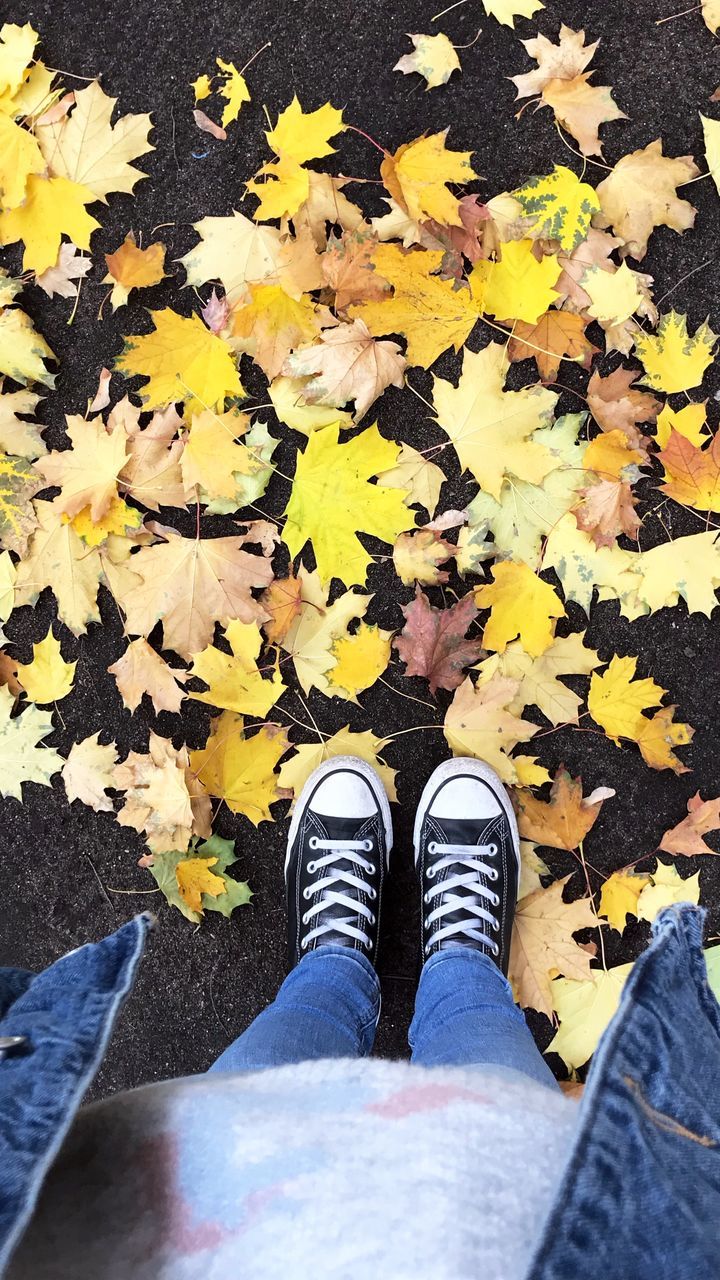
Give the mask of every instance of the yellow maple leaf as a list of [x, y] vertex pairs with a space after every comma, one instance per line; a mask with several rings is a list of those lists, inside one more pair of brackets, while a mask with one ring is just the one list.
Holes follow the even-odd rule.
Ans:
[[131, 711], [136, 710], [145, 694], [149, 697], [156, 712], [164, 710], [178, 714], [185, 692], [178, 686], [187, 680], [187, 672], [180, 668], [171, 668], [143, 637], [129, 643], [117, 661], [106, 669], [114, 677], [124, 705]]
[[328, 672], [328, 683], [332, 694], [358, 704], [357, 694], [371, 687], [386, 668], [390, 659], [392, 632], [362, 621], [354, 634], [340, 636], [333, 642], [331, 653], [336, 663]]
[[398, 148], [394, 155], [387, 154], [381, 165], [381, 177], [387, 189], [396, 201], [417, 222], [432, 218], [442, 225], [462, 226], [458, 200], [449, 190], [446, 184], [453, 182], [465, 183], [478, 176], [470, 164], [471, 152], [455, 152], [445, 148], [446, 131], [421, 137]]
[[54, 266], [57, 260], [63, 234], [67, 235], [79, 248], [89, 249], [91, 233], [101, 225], [87, 211], [85, 206], [96, 198], [88, 187], [62, 177], [47, 178], [31, 173], [28, 177], [24, 202], [17, 207], [0, 213], [0, 240], [5, 244], [24, 241], [23, 268], [39, 274]]
[[36, 501], [35, 506], [39, 524], [31, 538], [28, 553], [18, 565], [15, 605], [35, 604], [43, 589], [50, 586], [57, 600], [59, 616], [76, 636], [85, 631], [89, 622], [101, 620], [97, 602], [97, 592], [104, 569], [96, 548], [89, 548], [51, 502]]
[[661, 450], [667, 448], [673, 429], [699, 448], [707, 441], [707, 435], [705, 430], [707, 413], [705, 401], [698, 403], [689, 403], [676, 410], [666, 403], [658, 416], [656, 424], [656, 441]]
[[647, 461], [646, 455], [639, 450], [631, 448], [626, 433], [618, 428], [608, 432], [602, 432], [591, 440], [583, 454], [583, 466], [606, 479], [625, 479], [632, 480], [637, 478], [637, 467]]
[[209, 97], [213, 93], [210, 77], [205, 72], [197, 77], [195, 81], [191, 82], [191, 87], [193, 90], [195, 103], [202, 101]]
[[104, 543], [114, 534], [127, 534], [129, 530], [138, 529], [142, 524], [142, 512], [129, 506], [118, 496], [114, 494], [104, 515], [97, 521], [92, 520], [91, 505], [85, 506], [72, 517], [72, 524], [74, 529], [88, 546], [95, 547]]
[[561, 273], [561, 267], [555, 254], [543, 255], [539, 261], [533, 251], [533, 240], [521, 239], [504, 244], [500, 261], [482, 260], [476, 263], [470, 276], [470, 285], [473, 296], [482, 311], [508, 323], [518, 319], [533, 324], [559, 297], [556, 286]]
[[603, 675], [593, 673], [588, 698], [588, 711], [617, 746], [620, 738], [627, 738], [637, 743], [647, 764], [658, 769], [669, 767], [679, 773], [687, 770], [673, 754], [672, 746], [689, 744], [694, 732], [688, 725], [673, 722], [673, 707], [665, 707], [648, 718], [642, 712], [659, 704], [666, 691], [649, 678], [634, 680], [637, 658], [614, 656]]
[[529, 655], [538, 657], [553, 644], [554, 636], [554, 620], [565, 616], [564, 606], [551, 585], [540, 578], [527, 565], [508, 561], [499, 561], [492, 567], [493, 581], [475, 590], [475, 603], [482, 609], [491, 608], [490, 616], [483, 633], [483, 647], [502, 653], [510, 641], [518, 637], [522, 646]]
[[627, 263], [623, 262], [618, 270], [610, 272], [595, 264], [584, 272], [581, 281], [581, 286], [591, 299], [591, 304], [587, 309], [588, 314], [604, 324], [621, 324], [634, 314], [642, 304], [643, 297], [638, 287], [637, 273], [633, 272], [628, 268]]
[[298, 99], [294, 96], [292, 102], [279, 116], [275, 127], [266, 133], [267, 144], [278, 155], [289, 157], [301, 164], [309, 160], [325, 157], [333, 153], [336, 149], [329, 144], [329, 139], [345, 129], [341, 112], [327, 103], [316, 110], [308, 113], [304, 113]]
[[508, 708], [519, 715], [525, 706], [534, 705], [554, 724], [577, 722], [579, 709], [584, 700], [560, 681], [562, 676], [589, 675], [601, 663], [597, 652], [583, 644], [585, 633], [573, 633], [565, 637], [557, 637], [541, 656], [534, 658], [527, 654], [518, 642], [508, 645], [502, 654], [492, 655], [480, 663], [478, 669], [481, 681], [489, 680], [496, 671], [505, 677], [519, 682], [518, 693]]
[[572, 978], [558, 978], [550, 984], [552, 1007], [561, 1023], [546, 1052], [557, 1052], [571, 1070], [583, 1066], [594, 1053], [601, 1036], [617, 1011], [623, 987], [632, 968], [632, 964], [628, 963], [605, 970], [592, 970], [589, 978], [580, 980]]
[[520, 211], [533, 221], [527, 233], [531, 238], [557, 241], [566, 252], [571, 252], [584, 242], [589, 232], [592, 217], [601, 207], [592, 187], [578, 178], [573, 171], [562, 165], [555, 165], [552, 174], [529, 178], [524, 185], [512, 193], [512, 197], [519, 205]]
[[232, 333], [235, 338], [244, 339], [238, 346], [250, 354], [269, 379], [276, 377], [290, 351], [304, 343], [312, 341], [320, 331], [320, 320], [313, 300], [304, 295], [299, 299], [291, 298], [280, 285], [259, 285], [250, 287], [250, 301], [235, 311], [232, 318]]
[[515, 762], [506, 754], [519, 743], [529, 741], [538, 730], [537, 726], [521, 719], [508, 709], [517, 694], [520, 682], [498, 676], [474, 687], [469, 675], [455, 691], [444, 721], [444, 734], [454, 755], [469, 755], [485, 761], [496, 771], [506, 784], [515, 784], [518, 778]]
[[[180, 260], [187, 274], [188, 285], [200, 285], [216, 279], [222, 282], [229, 305], [236, 305], [247, 297], [247, 283], [277, 282], [292, 244], [282, 237], [277, 228], [258, 225], [236, 210], [230, 217], [207, 217], [192, 225], [201, 238], [200, 242]], [[302, 281], [302, 289], [317, 287], [310, 281]], [[318, 258], [313, 245], [312, 256]]]
[[[51, 174], [69, 179], [89, 189], [95, 199], [103, 200], [111, 192], [131, 193], [138, 180], [147, 176], [132, 166], [131, 161], [155, 148], [147, 141], [152, 118], [147, 114], [125, 115], [113, 127], [111, 119], [116, 100], [104, 93], [98, 81], [93, 81], [85, 88], [74, 91], [75, 104], [71, 113], [53, 123], [38, 125], [36, 134]], [[71, 237], [79, 245], [76, 235]]]
[[231, 656], [212, 645], [193, 657], [193, 665], [189, 674], [202, 680], [210, 687], [204, 692], [187, 692], [190, 698], [224, 709], [263, 718], [285, 689], [280, 673], [275, 670], [270, 679], [265, 679], [256, 665], [262, 642], [258, 624], [232, 620], [226, 627], [225, 636], [232, 650]]
[[270, 806], [283, 797], [274, 767], [289, 747], [285, 731], [273, 725], [265, 725], [250, 737], [245, 736], [243, 717], [227, 709], [212, 724], [211, 733], [205, 748], [190, 753], [190, 765], [198, 779], [209, 793], [224, 801], [232, 812], [245, 814], [256, 827], [263, 820], [272, 821]]
[[438, 504], [441, 487], [446, 477], [441, 468], [431, 461], [422, 453], [407, 444], [402, 444], [396, 465], [378, 476], [378, 483], [384, 486], [404, 490], [404, 502], [409, 506], [417, 504], [425, 508], [432, 517]]
[[698, 903], [700, 897], [699, 872], [684, 879], [679, 874], [675, 866], [658, 860], [656, 869], [650, 873], [651, 881], [642, 891], [637, 902], [637, 918], [653, 922], [660, 910], [675, 903], [684, 902]]
[[96, 812], [114, 812], [113, 802], [107, 794], [107, 789], [113, 786], [113, 769], [118, 760], [114, 742], [104, 745], [99, 743], [99, 731], [83, 740], [73, 744], [62, 770], [62, 779], [69, 802], [78, 799]]
[[105, 516], [117, 494], [117, 481], [127, 459], [127, 445], [125, 432], [119, 427], [109, 432], [100, 418], [85, 420], [76, 415], [67, 417], [67, 433], [71, 442], [71, 449], [54, 451], [39, 459], [34, 465], [48, 484], [60, 486], [60, 493], [54, 500], [55, 508], [70, 517], [77, 515], [83, 508], [88, 507], [91, 521], [98, 522]]
[[439, 424], [455, 445], [462, 467], [472, 472], [481, 488], [498, 500], [504, 476], [509, 473], [532, 483], [539, 483], [557, 464], [549, 449], [529, 439], [535, 430], [549, 423], [557, 398], [555, 393], [539, 385], [516, 391], [505, 391], [503, 387], [509, 364], [504, 345], [491, 343], [479, 352], [464, 351], [462, 372], [457, 388], [438, 376], [434, 380], [434, 402]]
[[706, 25], [712, 34], [717, 34], [720, 24], [720, 0], [701, 0], [701, 7], [703, 19]]
[[0, 29], [0, 93], [13, 95], [21, 87], [32, 59], [38, 38], [38, 34], [28, 22], [22, 27], [13, 23], [4, 23]]
[[599, 909], [599, 914], [605, 918], [613, 929], [622, 932], [625, 927], [628, 915], [638, 916], [637, 904], [639, 896], [647, 885], [652, 882], [648, 874], [618, 871], [611, 874], [603, 883]]
[[244, 77], [232, 62], [226, 62], [218, 57], [216, 63], [223, 77], [223, 83], [219, 90], [220, 96], [226, 100], [221, 122], [223, 128], [238, 119], [242, 105], [252, 99]]
[[24, 198], [28, 177], [32, 174], [42, 173], [45, 168], [45, 161], [34, 137], [28, 130], [11, 120], [0, 111], [0, 195], [3, 209], [12, 209], [21, 203]]
[[602, 212], [595, 215], [594, 224], [598, 227], [612, 227], [613, 233], [623, 241], [622, 256], [629, 256], [639, 261], [645, 256], [649, 236], [656, 226], [667, 226], [681, 233], [693, 226], [696, 210], [689, 202], [678, 197], [675, 189], [698, 175], [699, 171], [691, 156], [672, 158], [663, 156], [662, 142], [659, 138], [643, 149], [625, 155], [596, 189]]
[[183, 900], [191, 910], [202, 914], [202, 894], [208, 894], [214, 898], [227, 892], [225, 883], [221, 877], [209, 870], [219, 860], [215, 858], [193, 858], [180, 860], [175, 868], [178, 890]]
[[237, 438], [245, 434], [249, 425], [249, 417], [235, 409], [220, 414], [205, 410], [192, 416], [181, 460], [182, 477], [186, 487], [199, 486], [205, 498], [233, 498], [237, 487], [235, 475], [247, 473], [252, 459], [247, 447], [236, 442]]
[[395, 243], [377, 245], [372, 259], [375, 270], [393, 286], [393, 295], [378, 301], [370, 301], [348, 306], [348, 316], [360, 318], [375, 336], [401, 332], [407, 339], [407, 358], [410, 363], [428, 368], [451, 344], [457, 352], [479, 319], [478, 309], [467, 289], [432, 273], [439, 272], [444, 255], [442, 251], [415, 250], [406, 253]]
[[149, 312], [155, 327], [151, 334], [126, 336], [124, 348], [115, 363], [117, 369], [127, 377], [139, 375], [149, 380], [139, 393], [148, 408], [162, 408], [174, 402], [186, 401], [190, 413], [206, 409], [223, 408], [225, 399], [244, 395], [237, 369], [227, 345], [218, 337], [206, 328], [199, 316], [183, 317], [168, 308]]
[[278, 160], [265, 163], [258, 172], [264, 180], [252, 179], [246, 183], [247, 191], [259, 198], [259, 204], [254, 216], [259, 220], [288, 217], [292, 217], [309, 198], [309, 172], [291, 156], [281, 155]]
[[[408, 75], [418, 71], [426, 80], [426, 91], [445, 84], [455, 70], [461, 70], [460, 62], [454, 47], [447, 36], [443, 32], [436, 35], [418, 34], [409, 34], [414, 46], [414, 52], [401, 57], [392, 69]], [[532, 4], [539, 0], [530, 0]]]
[[151, 731], [147, 752], [130, 752], [124, 761], [114, 767], [112, 786], [126, 793], [123, 807], [117, 815], [119, 824], [145, 833], [148, 846], [153, 853], [168, 851], [186, 851], [193, 833], [209, 836], [210, 799], [190, 769], [187, 749], [184, 745], [177, 750], [170, 741]]
[[33, 645], [33, 660], [28, 664], [17, 664], [18, 678], [28, 696], [34, 703], [45, 704], [57, 701], [65, 697], [72, 690], [77, 662], [67, 662], [62, 658], [60, 642], [55, 637], [51, 627], [44, 639]]
[[295, 754], [281, 765], [278, 781], [280, 787], [293, 792], [296, 799], [305, 783], [315, 768], [329, 759], [339, 756], [355, 756], [372, 765], [379, 773], [389, 799], [394, 803], [397, 799], [395, 784], [396, 771], [384, 763], [379, 754], [388, 743], [389, 739], [379, 739], [369, 730], [357, 733], [346, 726], [322, 742], [300, 745], [295, 748]]
[[320, 578], [325, 585], [335, 576], [347, 585], [364, 583], [372, 557], [358, 540], [356, 532], [361, 530], [389, 543], [412, 522], [401, 491], [369, 484], [369, 479], [394, 465], [397, 460], [398, 446], [382, 437], [376, 426], [367, 428], [345, 444], [339, 444], [337, 427], [330, 426], [311, 435], [304, 453], [298, 455], [292, 492], [285, 511], [286, 519], [282, 536], [293, 558], [298, 555], [307, 541], [311, 541]]
[[137, 248], [133, 233], [129, 232], [121, 246], [112, 254], [105, 254], [105, 261], [109, 271], [102, 281], [113, 285], [110, 297], [113, 310], [127, 303], [131, 290], [138, 288], [149, 287], [160, 282], [165, 276], [164, 264], [165, 254], [165, 246], [159, 242], [152, 244], [146, 249]]
[[563, 891], [570, 877], [566, 876], [547, 887], [536, 890], [518, 903], [514, 920], [509, 975], [515, 997], [523, 1007], [531, 1007], [552, 1017], [552, 979], [560, 974], [581, 980], [590, 976], [590, 954], [574, 941], [573, 934], [580, 929], [598, 927], [590, 898], [582, 898], [570, 903], [563, 901]]
[[703, 322], [691, 338], [687, 326], [687, 317], [672, 310], [662, 315], [655, 335], [639, 331], [636, 335], [636, 352], [645, 369], [645, 375], [642, 381], [655, 389], [669, 393], [684, 391], [700, 385], [706, 370], [712, 362], [717, 335], [711, 330], [707, 322]]
[[500, 24], [514, 27], [514, 21], [516, 17], [530, 18], [538, 11], [545, 7], [541, 0], [483, 0], [484, 9], [487, 15], [495, 17]]
[[423, 528], [414, 532], [401, 534], [393, 546], [393, 563], [397, 574], [404, 585], [410, 586], [417, 582], [426, 585], [436, 585], [447, 582], [449, 578], [449, 573], [438, 567], [456, 554], [456, 547], [441, 537], [437, 530]]
[[34, 508], [31, 500], [42, 486], [30, 463], [26, 459], [7, 454], [0, 450], [0, 543], [8, 550], [12, 550], [22, 557], [26, 553], [29, 539], [37, 524]]
[[279, 376], [272, 381], [268, 390], [274, 409], [280, 421], [307, 436], [316, 430], [335, 423], [341, 428], [351, 427], [353, 420], [352, 414], [335, 407], [309, 403], [305, 400], [303, 392], [308, 383], [308, 379]]
[[372, 597], [352, 591], [346, 591], [329, 606], [327, 602], [327, 591], [323, 589], [317, 569], [311, 572], [301, 566], [298, 572], [299, 596], [295, 592], [291, 598], [292, 614], [289, 624], [278, 639], [282, 646], [293, 658], [297, 675], [305, 694], [314, 686], [329, 696], [333, 695], [327, 675], [334, 663], [332, 649], [337, 640], [346, 635], [350, 620], [364, 616]]
[[557, 122], [577, 140], [580, 149], [584, 156], [602, 155], [602, 144], [599, 138], [598, 129], [600, 124], [627, 118], [624, 112], [619, 109], [613, 99], [610, 86], [591, 85], [589, 81], [592, 71], [576, 75], [573, 79], [552, 79], [542, 88], [542, 100], [553, 109]]
[[46, 369], [44, 361], [55, 359], [54, 353], [42, 335], [36, 331], [29, 316], [17, 307], [6, 307], [0, 310], [0, 373], [6, 374], [18, 383], [25, 384], [39, 382], [51, 388], [55, 385], [55, 376]]

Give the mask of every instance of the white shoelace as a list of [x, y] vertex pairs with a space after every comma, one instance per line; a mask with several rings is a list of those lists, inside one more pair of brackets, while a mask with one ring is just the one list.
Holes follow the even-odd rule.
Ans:
[[[321, 916], [332, 906], [338, 905], [350, 912], [349, 916], [328, 915], [301, 938], [301, 949], [305, 949], [312, 941], [329, 933], [340, 933], [359, 941], [367, 950], [372, 950], [372, 940], [361, 926], [362, 917], [371, 926], [375, 924], [375, 915], [363, 901], [338, 887], [344, 885], [373, 900], [377, 895], [375, 888], [367, 883], [363, 876], [354, 872], [353, 867], [369, 876], [375, 873], [375, 865], [360, 855], [372, 851], [373, 843], [370, 839], [357, 840], [323, 839], [312, 836], [308, 843], [312, 850], [327, 851], [323, 856], [308, 862], [306, 871], [312, 876], [319, 872], [320, 876], [305, 888], [303, 895], [307, 901], [319, 893], [322, 897], [302, 916], [302, 925], [308, 925], [316, 916]], [[353, 922], [360, 917], [360, 927]]]
[[[499, 876], [497, 870], [483, 859], [492, 858], [498, 853], [498, 844], [470, 845], [431, 841], [428, 846], [428, 853], [444, 855], [434, 861], [427, 873], [428, 879], [434, 879], [443, 871], [452, 868], [465, 869], [435, 884], [424, 895], [425, 904], [429, 905], [437, 898], [440, 902], [425, 918], [425, 928], [432, 931], [425, 949], [426, 953], [439, 942], [451, 939], [468, 939], [486, 944], [497, 957], [500, 948], [482, 925], [487, 923], [496, 933], [500, 927], [498, 919], [481, 902], [497, 907], [500, 901], [499, 896], [480, 881], [480, 874], [495, 882]], [[463, 916], [448, 924], [442, 925], [444, 917], [457, 912], [464, 912]]]

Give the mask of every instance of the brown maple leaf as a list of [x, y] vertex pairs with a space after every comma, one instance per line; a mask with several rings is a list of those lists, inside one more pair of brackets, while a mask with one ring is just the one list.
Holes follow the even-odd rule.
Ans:
[[[491, 212], [476, 195], [468, 195], [460, 198], [458, 202], [458, 212], [461, 222], [461, 226], [445, 226], [434, 220], [428, 220], [420, 225], [443, 247], [460, 260], [460, 268], [462, 268], [462, 256], [473, 262], [496, 255], [499, 249], [500, 242]], [[452, 274], [444, 268], [441, 274], [446, 275]]]
[[339, 407], [355, 399], [357, 420], [363, 417], [374, 401], [389, 385], [403, 387], [406, 360], [397, 344], [391, 341], [376, 341], [361, 318], [323, 331], [319, 341], [290, 355], [282, 366], [282, 374], [292, 377], [311, 377], [302, 392], [306, 403]]
[[621, 430], [626, 434], [630, 448], [646, 451], [650, 440], [638, 430], [637, 424], [654, 421], [663, 403], [647, 392], [635, 390], [632, 385], [637, 375], [635, 370], [628, 370], [621, 367], [606, 377], [595, 371], [587, 384], [588, 409], [603, 432]]
[[541, 93], [550, 81], [555, 79], [572, 80], [586, 69], [599, 45], [599, 40], [585, 47], [585, 30], [576, 32], [562, 23], [557, 45], [543, 35], [521, 42], [527, 53], [539, 64], [536, 70], [511, 78], [517, 88], [517, 100]]
[[508, 348], [508, 355], [511, 362], [534, 358], [542, 381], [548, 383], [556, 379], [562, 359], [569, 359], [588, 369], [598, 349], [584, 336], [588, 321], [578, 314], [568, 311], [552, 309], [542, 314], [535, 323], [516, 321]]
[[571, 851], [577, 848], [593, 826], [608, 795], [605, 791], [596, 799], [594, 795], [583, 799], [581, 779], [573, 779], [562, 764], [558, 770], [553, 781], [549, 801], [545, 802], [537, 798], [529, 790], [521, 789], [514, 792], [520, 835], [524, 838], [549, 847]]
[[325, 281], [335, 292], [335, 305], [337, 310], [344, 310], [350, 303], [365, 301], [378, 301], [390, 292], [390, 284], [376, 271], [372, 260], [374, 249], [378, 241], [377, 235], [365, 226], [355, 230], [343, 232], [341, 237], [330, 236], [326, 251], [322, 258], [322, 270]]
[[142, 429], [139, 422], [140, 412], [125, 396], [113, 409], [108, 419], [108, 428], [121, 421], [127, 437], [128, 459], [119, 477], [119, 486], [122, 491], [152, 510], [159, 511], [161, 506], [187, 507], [187, 497], [180, 465], [184, 443], [175, 437], [184, 424], [173, 404], [154, 413], [148, 425]]
[[415, 599], [402, 609], [406, 621], [402, 632], [393, 642], [401, 659], [406, 662], [406, 675], [419, 675], [429, 680], [431, 694], [439, 688], [455, 689], [463, 682], [463, 669], [483, 657], [480, 639], [466, 639], [465, 635], [469, 626], [479, 613], [474, 601], [474, 596], [471, 591], [450, 608], [438, 609], [432, 606], [420, 587], [416, 587]]
[[661, 487], [662, 491], [682, 504], [707, 512], [720, 512], [720, 433], [714, 435], [707, 446], [700, 448], [673, 428], [667, 446], [658, 456], [665, 469], [664, 483]]
[[658, 848], [669, 853], [690, 856], [705, 854], [718, 854], [701, 838], [709, 832], [720, 829], [720, 798], [703, 801], [698, 791], [687, 803], [688, 814], [680, 823], [666, 831], [659, 844]]
[[287, 578], [274, 580], [260, 596], [260, 603], [265, 610], [268, 616], [262, 625], [269, 642], [278, 644], [283, 641], [295, 619], [301, 611], [303, 605], [302, 594], [302, 581], [291, 573]]
[[636, 541], [641, 522], [635, 511], [636, 501], [631, 485], [622, 479], [609, 479], [601, 478], [587, 488], [580, 490], [583, 500], [573, 513], [579, 528], [590, 534], [597, 547], [612, 547], [622, 532]]

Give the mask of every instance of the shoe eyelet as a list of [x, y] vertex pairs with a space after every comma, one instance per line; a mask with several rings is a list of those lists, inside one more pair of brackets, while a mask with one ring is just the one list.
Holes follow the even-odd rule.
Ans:
[[307, 886], [303, 891], [303, 897], [306, 901], [310, 900], [313, 891], [311, 887]]
[[371, 913], [368, 922], [371, 926], [375, 924], [376, 922], [376, 918], [374, 913]]
[[318, 846], [318, 837], [313, 835], [309, 838], [308, 843], [309, 849], [316, 850]]
[[372, 851], [373, 847], [373, 842], [371, 838], [367, 838], [363, 840], [363, 847], [366, 852]]
[[377, 890], [373, 887], [369, 887], [368, 892], [369, 899], [374, 901], [377, 897]]
[[498, 945], [497, 944], [493, 944], [493, 954], [496, 958], [498, 957], [500, 953], [500, 949]]
[[437, 842], [431, 840], [428, 845], [428, 854], [435, 854], [437, 850]]
[[430, 896], [428, 892], [427, 891], [424, 895], [424, 901], [427, 905], [430, 901]]
[[366, 863], [365, 865], [366, 873], [369, 875], [374, 875], [376, 871], [375, 864], [371, 863]]
[[494, 893], [493, 900], [493, 905], [498, 906], [500, 903], [500, 899], [498, 895]]
[[302, 922], [305, 926], [308, 922], [308, 913], [304, 913], [302, 917]]
[[316, 870], [316, 862], [312, 860], [307, 863], [306, 869], [308, 874], [313, 875]]
[[428, 881], [434, 879], [435, 873], [435, 867], [429, 867], [426, 872]]
[[489, 856], [495, 856], [498, 852], [498, 845], [493, 842], [488, 846], [488, 850]]
[[427, 917], [424, 920], [424, 927], [425, 929], [429, 928], [429, 921]]
[[489, 875], [489, 879], [494, 882], [498, 880], [498, 873], [497, 869], [492, 869]]

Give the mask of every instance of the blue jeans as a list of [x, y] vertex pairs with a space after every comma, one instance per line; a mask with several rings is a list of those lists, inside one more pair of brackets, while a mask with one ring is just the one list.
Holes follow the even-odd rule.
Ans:
[[[306, 955], [284, 981], [276, 998], [211, 1066], [210, 1071], [246, 1072], [313, 1059], [368, 1056], [372, 1049], [380, 1008], [380, 984], [374, 968], [362, 953], [338, 945], [325, 945]], [[485, 955], [460, 945], [433, 954], [422, 969], [409, 1036], [413, 1063], [423, 1066], [458, 1065], [490, 1065], [512, 1068], [551, 1088], [558, 1085], [537, 1048], [520, 1010], [515, 1006], [508, 981]]]

